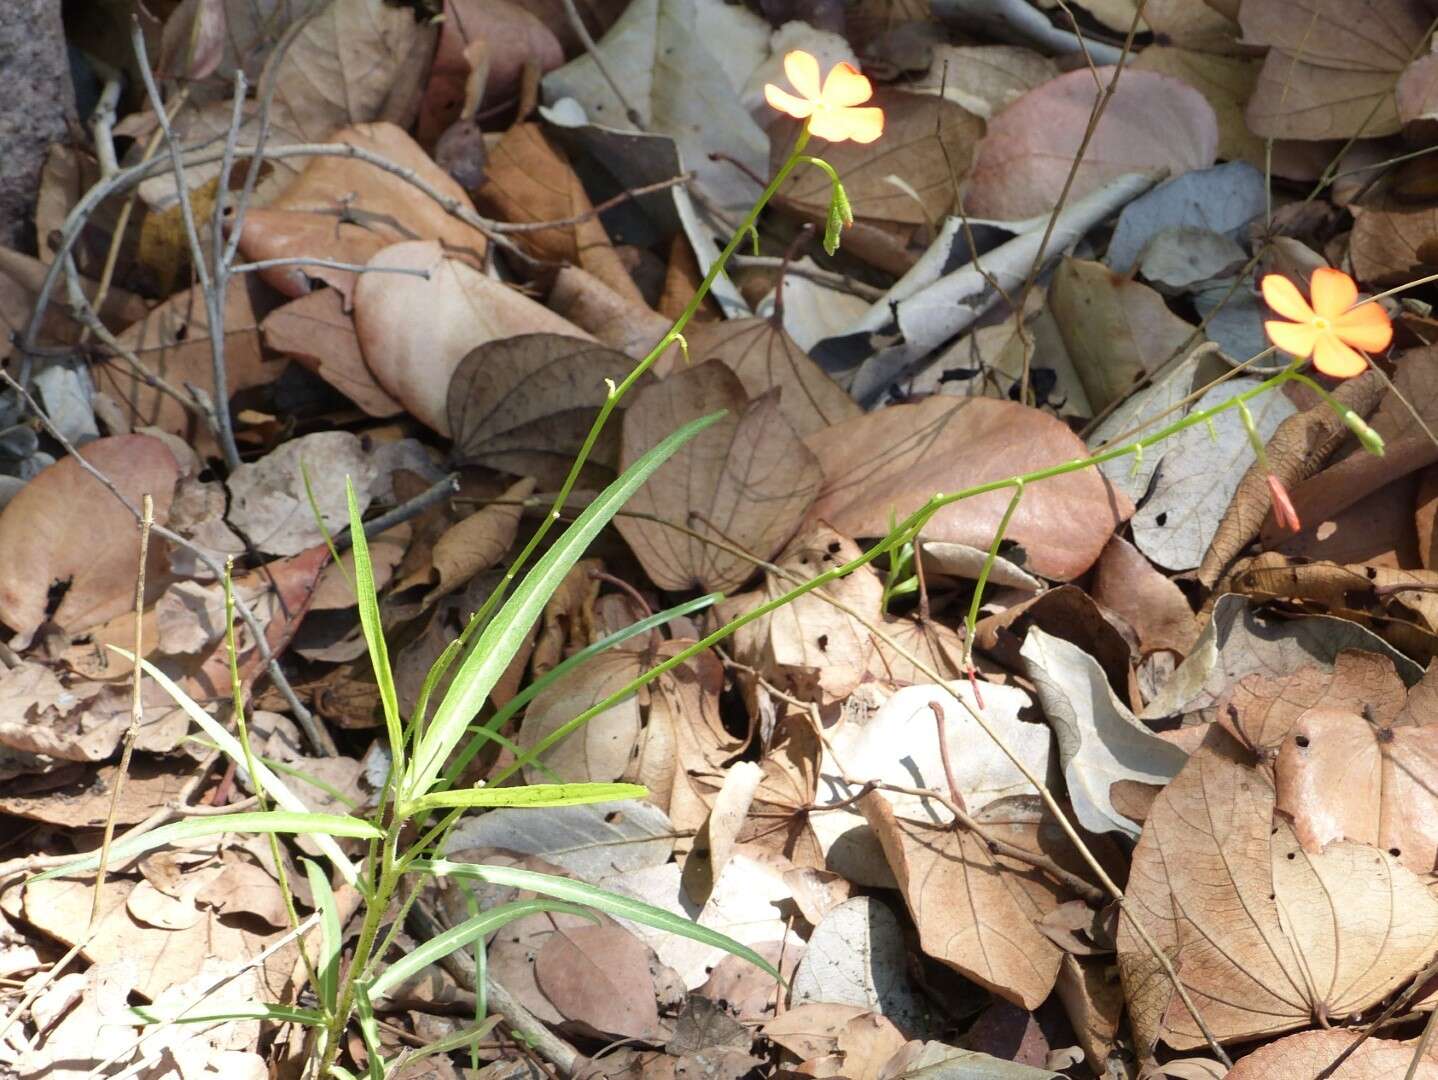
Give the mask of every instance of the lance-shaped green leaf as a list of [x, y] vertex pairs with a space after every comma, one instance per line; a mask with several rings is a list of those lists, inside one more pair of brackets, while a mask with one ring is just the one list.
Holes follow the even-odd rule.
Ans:
[[454, 678], [418, 748], [403, 791], [407, 800], [424, 794], [438, 776], [450, 752], [458, 745], [466, 730], [529, 633], [548, 600], [597, 535], [648, 477], [683, 445], [722, 416], [720, 412], [689, 422], [642, 456], [591, 503], [534, 566], [479, 637]]
[[440, 808], [547, 807], [566, 806], [644, 798], [649, 793], [641, 784], [601, 783], [544, 784], [509, 787], [452, 789], [423, 796], [410, 808], [407, 817]]
[[407, 953], [374, 979], [368, 986], [368, 993], [371, 1001], [456, 950], [484, 937], [515, 919], [546, 911], [559, 911], [592, 918], [592, 912], [578, 905], [555, 900], [528, 900], [503, 904], [471, 918], [439, 934]]
[[260, 1020], [295, 1023], [310, 1026], [321, 1026], [326, 1018], [318, 1011], [299, 1007], [252, 1002], [225, 1004], [223, 1010], [187, 1012], [182, 1009], [165, 1009], [153, 1006], [131, 1006], [130, 1013], [142, 1024], [181, 1024], [246, 1020]]
[[754, 964], [778, 980], [782, 980], [777, 970], [755, 951], [722, 934], [665, 910], [632, 898], [616, 894], [583, 882], [513, 867], [452, 862], [444, 859], [417, 860], [411, 867], [414, 871], [464, 878], [526, 890], [595, 909], [614, 916], [627, 919], [719, 948]]
[[[268, 811], [193, 818], [175, 822], [136, 836], [123, 838], [110, 845], [109, 856], [112, 861], [125, 859], [137, 854], [174, 843], [230, 833], [276, 833], [328, 837], [341, 836], [381, 840], [384, 832], [363, 819], [341, 815], [279, 811]], [[36, 875], [29, 881], [38, 881], [94, 869], [99, 866], [100, 852], [96, 850], [71, 862]]]

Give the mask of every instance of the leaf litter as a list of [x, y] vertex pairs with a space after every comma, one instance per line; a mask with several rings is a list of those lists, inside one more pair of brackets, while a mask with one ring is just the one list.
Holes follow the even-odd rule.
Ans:
[[[574, 481], [569, 513], [688, 419], [726, 414], [651, 476], [555, 594], [480, 715], [465, 782], [482, 782], [726, 620], [847, 565], [932, 497], [1063, 464], [1248, 391], [1282, 367], [1265, 357], [1259, 276], [1342, 266], [1368, 295], [1434, 269], [1432, 14], [1418, 0], [1179, 0], [898, 4], [603, 0], [546, 2], [328, 0], [306, 22], [283, 5], [189, 0], [147, 12], [203, 246], [232, 243], [252, 268], [217, 293], [197, 276], [172, 173], [82, 206], [108, 156], [79, 125], [42, 172], [32, 247], [0, 250], [8, 371], [25, 371], [77, 455], [0, 397], [0, 812], [12, 825], [0, 869], [0, 1016], [34, 993], [0, 1040], [0, 1063], [18, 1076], [64, 1076], [113, 1056], [136, 1076], [250, 1076], [293, 1067], [299, 1049], [272, 1024], [164, 1029], [147, 1051], [126, 1004], [185, 1005], [221, 979], [224, 1001], [306, 1002], [314, 992], [288, 925], [279, 871], [306, 915], [318, 901], [293, 846], [211, 837], [116, 861], [104, 882], [23, 877], [120, 829], [221, 812], [254, 797], [246, 769], [227, 769], [154, 684], [131, 703], [132, 647], [225, 723], [237, 676], [259, 752], [314, 811], [361, 813], [382, 785], [382, 710], [352, 589], [347, 484], [369, 521], [380, 613], [406, 710], [433, 662], [500, 584], [618, 385], [668, 328], [789, 146], [797, 127], [762, 104], [793, 47], [866, 70], [888, 119], [883, 142], [810, 144], [844, 182], [856, 220], [837, 255], [818, 250], [831, 180], [814, 167], [794, 173], [676, 347], [624, 397]], [[723, 950], [619, 918], [534, 914], [481, 942], [489, 975], [596, 1076], [1298, 1076], [1377, 1077], [1408, 1071], [1424, 1016], [1408, 1012], [1356, 1047], [1352, 1030], [1421, 985], [1438, 936], [1435, 705], [1433, 320], [1430, 289], [1393, 302], [1398, 348], [1379, 370], [1327, 390], [1388, 443], [1375, 458], [1313, 388], [1291, 384], [1254, 402], [1252, 439], [1234, 412], [1104, 466], [956, 502], [889, 553], [751, 622], [521, 764], [529, 782], [636, 782], [643, 799], [472, 814], [446, 840], [450, 859], [528, 867], [644, 900], [750, 946], [787, 976], [783, 986]], [[383, 995], [382, 1052], [438, 1038], [481, 996], [451, 969], [428, 968]], [[212, 236], [219, 156], [234, 116], [235, 195], [262, 130], [273, 154]], [[135, 95], [118, 99], [121, 167], [165, 150], [155, 112]], [[445, 885], [424, 895], [451, 925], [518, 894]], [[70, 213], [83, 225], [74, 263], [20, 349]], [[530, 1074], [510, 1017], [474, 1063], [484, 1077]], [[135, 516], [105, 486], [155, 512], [137, 621]], [[135, 61], [84, 36], [75, 63], [102, 73]], [[223, 567], [230, 559], [241, 619], [230, 671]], [[398, 930], [393, 962], [436, 931], [417, 917]], [[1300, 532], [1272, 512], [1275, 481], [1290, 494]], [[666, 610], [647, 630], [592, 653], [607, 638]], [[50, 979], [46, 965], [73, 945], [79, 964]], [[349, 923], [360, 898], [340, 884], [339, 917]], [[440, 1055], [432, 1076], [459, 1076], [460, 1057]]]

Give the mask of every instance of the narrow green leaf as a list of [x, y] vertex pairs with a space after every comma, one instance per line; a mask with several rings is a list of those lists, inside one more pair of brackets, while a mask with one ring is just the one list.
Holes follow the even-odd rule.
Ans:
[[[340, 815], [283, 811], [269, 811], [191, 818], [169, 824], [140, 835], [119, 840], [110, 846], [110, 860], [119, 860], [172, 843], [231, 833], [279, 833], [330, 837], [341, 836], [374, 839], [383, 838], [383, 832], [363, 819]], [[48, 870], [29, 879], [33, 882], [94, 869], [98, 866], [100, 854], [98, 849], [70, 863]]]
[[[226, 755], [240, 767], [246, 767], [246, 755], [239, 741], [212, 717], [167, 675], [147, 660], [139, 659], [141, 666]], [[261, 762], [255, 762], [257, 778], [273, 801], [284, 809], [299, 814], [309, 813], [308, 806]], [[359, 885], [360, 877], [358, 870], [329, 835], [316, 835], [315, 843], [350, 885]], [[129, 651], [114, 645], [108, 645], [111, 650], [134, 663], [136, 658]]]
[[370, 983], [368, 989], [371, 1000], [403, 982], [431, 964], [502, 927], [517, 918], [546, 911], [560, 911], [592, 918], [592, 913], [584, 907], [558, 900], [536, 900], [512, 902], [495, 907], [431, 938], [396, 961]]
[[362, 628], [381, 701], [391, 750], [392, 768], [397, 772], [402, 768], [404, 757], [402, 726], [397, 696], [379, 609], [371, 561], [361, 515], [351, 481], [346, 476], [346, 493], [355, 570], [355, 589]]
[[[488, 738], [496, 739], [495, 733], [545, 688], [594, 656], [628, 640], [663, 625], [671, 620], [709, 607], [723, 599], [725, 594], [716, 592], [703, 595], [649, 616], [617, 631], [571, 655], [525, 687], [501, 707], [478, 729], [470, 727], [473, 736], [445, 769], [445, 779], [452, 785]], [[510, 750], [517, 758], [520, 752]]]
[[749, 961], [782, 982], [779, 972], [758, 953], [724, 935], [652, 905], [607, 891], [579, 881], [512, 867], [451, 862], [443, 859], [415, 861], [410, 868], [415, 871], [466, 878], [530, 891], [588, 907], [713, 946]]
[[379, 1030], [371, 999], [365, 986], [361, 985], [356, 987], [354, 999], [358, 1025], [367, 1053], [367, 1074], [370, 1080], [385, 1080], [387, 1064], [383, 1056]]
[[535, 565], [478, 638], [458, 670], [429, 727], [421, 739], [402, 791], [407, 800], [426, 794], [468, 726], [524, 641], [548, 600], [596, 536], [647, 478], [683, 445], [723, 415], [721, 411], [689, 422], [643, 455], [590, 504]]
[[316, 972], [318, 983], [316, 990], [328, 1014], [332, 1015], [338, 1004], [339, 967], [340, 953], [343, 937], [337, 904], [328, 877], [317, 863], [309, 859], [302, 859], [316, 907], [321, 916], [322, 941]]
[[412, 816], [441, 808], [502, 807], [543, 807], [566, 806], [644, 798], [648, 793], [644, 786], [624, 783], [574, 783], [570, 784], [537, 784], [513, 787], [477, 788], [463, 788], [431, 793], [417, 800], [406, 816]]
[[163, 1009], [152, 1006], [133, 1006], [129, 1011], [143, 1024], [180, 1024], [242, 1020], [265, 1020], [296, 1023], [309, 1026], [319, 1026], [325, 1023], [325, 1017], [317, 1011], [298, 1007], [257, 1002], [225, 1004], [224, 1010], [213, 1012], [188, 1012], [183, 1009]]

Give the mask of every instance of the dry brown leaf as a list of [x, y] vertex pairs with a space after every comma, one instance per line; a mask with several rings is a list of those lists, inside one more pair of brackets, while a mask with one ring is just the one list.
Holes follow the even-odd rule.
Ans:
[[411, 241], [392, 245], [373, 255], [371, 266], [401, 266], [431, 271], [429, 279], [405, 275], [365, 274], [354, 288], [354, 322], [365, 361], [379, 383], [414, 416], [442, 435], [451, 436], [447, 410], [449, 382], [458, 365], [472, 349], [487, 342], [533, 332], [544, 332], [585, 339], [584, 332], [517, 291], [477, 271], [465, 262], [447, 257], [435, 241]]
[[446, 0], [438, 43], [421, 106], [416, 136], [423, 144], [430, 145], [460, 116], [471, 68], [465, 57], [466, 48], [481, 41], [489, 64], [481, 100], [497, 104], [511, 97], [518, 89], [521, 73], [527, 64], [536, 64], [541, 74], [562, 65], [565, 55], [556, 34], [529, 9], [510, 0]]
[[590, 1037], [653, 1040], [663, 1035], [657, 1007], [656, 988], [652, 970], [658, 963], [651, 948], [620, 925], [607, 925], [561, 928], [551, 935], [535, 957], [534, 967], [537, 986], [562, 1017]]
[[[1206, 588], [1212, 588], [1236, 557], [1258, 536], [1265, 520], [1272, 515], [1267, 477], [1270, 472], [1291, 489], [1318, 472], [1350, 435], [1336, 411], [1326, 403], [1320, 402], [1283, 420], [1266, 446], [1267, 468], [1255, 460], [1242, 479], [1195, 576]], [[1342, 383], [1334, 393], [1337, 400], [1363, 417], [1370, 414], [1386, 391], [1379, 375], [1368, 372]]]
[[[197, 288], [176, 294], [118, 335], [119, 342], [134, 352], [150, 373], [163, 379], [187, 401], [191, 401], [187, 387], [194, 385], [212, 402], [222, 403], [241, 391], [270, 383], [277, 377], [285, 364], [263, 357], [259, 329], [263, 292], [244, 276], [233, 278], [227, 291], [224, 312], [224, 337], [227, 387], [222, 394], [215, 389], [208, 318], [202, 291]], [[215, 448], [211, 431], [198, 413], [134, 372], [125, 362], [113, 358], [93, 369], [97, 385], [120, 404], [133, 429], [150, 426], [181, 437], [203, 456]]]
[[[1169, 959], [1209, 1028], [1222, 1043], [1305, 1027], [1317, 1017], [1339, 1021], [1382, 1000], [1428, 961], [1438, 923], [1438, 905], [1417, 877], [1382, 850], [1350, 842], [1335, 843], [1318, 855], [1304, 852], [1284, 818], [1274, 816], [1274, 792], [1263, 775], [1244, 764], [1245, 750], [1216, 727], [1155, 802], [1135, 851], [1127, 892], [1128, 904]], [[1156, 960], [1124, 919], [1118, 933], [1119, 965], [1140, 1045], [1150, 1047], [1160, 1038], [1179, 1051], [1203, 1046], [1206, 1040]]]
[[1300, 716], [1279, 748], [1275, 764], [1276, 808], [1291, 818], [1295, 833], [1306, 851], [1318, 852], [1331, 842], [1347, 839], [1379, 847], [1416, 874], [1425, 877], [1438, 870], [1438, 795], [1431, 782], [1438, 764], [1438, 727], [1387, 724], [1371, 721], [1356, 709], [1337, 708], [1326, 702]]
[[[640, 736], [641, 700], [633, 696], [590, 719], [581, 729], [553, 746], [537, 757], [549, 773], [532, 764], [524, 771], [530, 782], [542, 782], [554, 774], [563, 782], [610, 782], [623, 776], [634, 754]], [[631, 651], [613, 650], [598, 655], [537, 693], [526, 710], [515, 742], [526, 750], [588, 708], [622, 688], [644, 670], [644, 657]]]
[[[1259, 76], [1262, 60], [1252, 57], [1228, 55], [1186, 47], [1179, 48], [1156, 45], [1141, 50], [1131, 63], [1134, 69], [1167, 75], [1182, 81], [1202, 94], [1214, 111], [1218, 130], [1217, 157], [1223, 160], [1247, 160], [1262, 168], [1264, 161], [1264, 142], [1249, 130], [1245, 117], [1245, 106], [1252, 95]], [[1189, 11], [1209, 11], [1203, 4], [1182, 0], [1172, 0]], [[1223, 19], [1226, 26], [1236, 32], [1237, 27]], [[1234, 37], [1227, 37], [1230, 47]]]
[[[458, 365], [448, 387], [447, 415], [457, 461], [533, 477], [546, 488], [557, 488], [565, 478], [608, 394], [607, 379], [619, 384], [634, 367], [623, 353], [569, 336], [541, 333], [497, 338], [468, 352]], [[601, 469], [609, 473], [618, 459], [618, 424], [609, 424], [598, 438], [580, 482], [599, 479]]]
[[1321, 1073], [1331, 1080], [1438, 1080], [1438, 1062], [1425, 1055], [1410, 1073], [1416, 1051], [1415, 1045], [1382, 1038], [1368, 1038], [1334, 1072], [1324, 1072], [1359, 1035], [1345, 1030], [1312, 1030], [1279, 1039], [1243, 1057], [1226, 1076], [1226, 1080], [1271, 1080], [1275, 1077], [1317, 1076]]
[[[102, 827], [110, 814], [119, 770], [114, 764], [95, 767], [77, 769], [70, 779], [60, 772], [46, 776], [43, 787], [39, 782], [27, 785], [24, 777], [7, 781], [5, 794], [0, 797], [0, 812], [71, 829]], [[121, 826], [136, 824], [177, 798], [191, 776], [167, 762], [137, 757], [127, 770], [115, 810], [115, 823]]]
[[[1010, 220], [1027, 218], [1051, 211], [1064, 187], [1099, 91], [1094, 72], [1084, 68], [1064, 74], [1032, 90], [995, 117], [979, 147], [964, 206], [975, 216]], [[1092, 137], [1068, 193], [1069, 201], [1083, 197], [1124, 173], [1166, 170], [1172, 177], [1214, 163], [1219, 131], [1213, 110], [1199, 92], [1175, 78], [1150, 72], [1124, 72]], [[1096, 71], [1099, 82], [1107, 85], [1115, 69], [1104, 66]]]
[[[888, 406], [812, 435], [807, 441], [823, 468], [826, 483], [810, 515], [851, 536], [885, 536], [895, 515], [901, 520], [938, 492], [949, 492], [1083, 457], [1088, 452], [1068, 427], [1047, 413], [1013, 403], [981, 398], [932, 397], [916, 403]], [[1112, 534], [1132, 513], [1132, 505], [1094, 468], [1028, 487], [1005, 536], [1025, 548], [1025, 570], [1060, 580], [1073, 579], [1091, 566]], [[988, 549], [1012, 494], [1002, 489], [941, 509], [924, 528], [925, 539], [954, 541]]]
[[707, 901], [715, 883], [733, 851], [737, 837], [748, 815], [756, 791], [765, 773], [757, 763], [740, 761], [726, 770], [722, 785], [715, 795], [709, 816], [699, 831], [683, 864], [681, 884], [689, 899], [701, 907]]
[[697, 587], [727, 592], [737, 589], [756, 572], [754, 561], [673, 529], [663, 522], [672, 522], [766, 560], [775, 554], [794, 533], [817, 494], [823, 478], [818, 463], [782, 415], [777, 391], [749, 401], [739, 378], [720, 361], [710, 361], [676, 373], [636, 394], [624, 417], [619, 466], [623, 470], [685, 423], [724, 409], [726, 414], [679, 449], [631, 498], [625, 509], [632, 515], [650, 515], [660, 520], [625, 515], [615, 520], [618, 529], [658, 588], [672, 591]]
[[[39, 472], [0, 512], [0, 550], [6, 554], [0, 565], [0, 619], [27, 639], [47, 620], [72, 633], [100, 623], [134, 606], [134, 582], [139, 569], [140, 531], [134, 515], [68, 455]], [[179, 473], [174, 457], [163, 441], [147, 435], [124, 435], [94, 440], [80, 449], [84, 459], [110, 480], [132, 507], [139, 508], [143, 494], [153, 496], [156, 522], [165, 523]], [[151, 544], [151, 559], [163, 558], [163, 544]], [[52, 589], [63, 589], [57, 603], [51, 600]]]
[[[955, 207], [956, 185], [967, 174], [984, 121], [952, 102], [926, 94], [914, 94], [879, 86], [871, 103], [884, 109], [886, 125], [883, 140], [873, 147], [851, 142], [831, 143], [815, 138], [807, 152], [825, 160], [839, 173], [857, 217], [909, 225], [924, 225], [936, 222]], [[815, 167], [797, 171], [779, 195], [811, 216], [823, 221], [829, 204], [831, 187], [827, 174]], [[797, 124], [785, 118], [771, 128], [771, 163], [776, 170], [788, 154]]]
[[1114, 1047], [1123, 1013], [1123, 993], [1114, 968], [1110, 962], [1084, 959], [1065, 953], [1062, 958], [1055, 991], [1068, 1016], [1089, 1065], [1098, 1073]]
[[[356, 158], [323, 156], [311, 159], [301, 174], [267, 206], [251, 209], [246, 215], [239, 247], [248, 260], [289, 257], [324, 257], [352, 264], [366, 264], [386, 246], [405, 241], [433, 241], [444, 247], [445, 254], [480, 265], [488, 242], [481, 232], [451, 215], [404, 180]], [[407, 169], [461, 207], [473, 209], [467, 194], [398, 126], [388, 123], [363, 123], [334, 133], [328, 140], [357, 147]], [[330, 283], [349, 301], [357, 281], [355, 272], [312, 266], [286, 266], [260, 271], [262, 277], [285, 296], [298, 297], [311, 291], [310, 278]], [[400, 276], [369, 273], [363, 277], [383, 278], [385, 287], [410, 279]]]
[[1438, 264], [1438, 211], [1431, 207], [1375, 206], [1353, 206], [1354, 226], [1349, 238], [1349, 249], [1355, 274], [1360, 280], [1377, 284], [1396, 284], [1432, 272]]
[[1275, 553], [1262, 553], [1235, 571], [1231, 581], [1230, 590], [1257, 599], [1282, 599], [1323, 614], [1335, 615], [1367, 627], [1401, 652], [1425, 664], [1438, 654], [1438, 573], [1430, 571], [1405, 571], [1383, 566], [1340, 566], [1329, 563], [1292, 564]]
[[[616, 291], [598, 277], [579, 267], [566, 265], [558, 271], [548, 299], [550, 309], [608, 346], [618, 350], [635, 360], [642, 360], [669, 330], [671, 321], [659, 315], [642, 302], [636, 302]], [[666, 352], [671, 364], [680, 353], [677, 343]]]
[[779, 410], [801, 438], [863, 413], [857, 403], [823, 371], [773, 319], [748, 318], [703, 324], [688, 337], [690, 355], [695, 362], [721, 360], [738, 376], [748, 398], [757, 398], [776, 386], [780, 389]]
[[1121, 537], [1115, 536], [1106, 547], [1097, 564], [1091, 594], [1096, 603], [1118, 614], [1134, 629], [1143, 654], [1163, 648], [1185, 657], [1193, 645], [1200, 631], [1199, 623], [1182, 591], [1168, 578], [1161, 573], [1135, 548]]
[[433, 555], [434, 569], [438, 580], [423, 601], [426, 606], [466, 584], [478, 573], [498, 563], [509, 550], [516, 536], [522, 512], [521, 502], [535, 490], [534, 478], [525, 478], [510, 486], [502, 496], [505, 502], [479, 509], [446, 531], [435, 544]]
[[128, 694], [115, 686], [62, 679], [39, 663], [23, 661], [0, 675], [0, 743], [7, 751], [0, 760], [0, 777], [11, 781], [15, 776], [38, 775], [58, 771], [57, 761], [101, 761], [113, 755], [128, 724]]
[[[724, 682], [724, 670], [716, 655], [704, 651], [651, 683], [646, 722], [638, 753], [624, 779], [643, 784], [649, 791], [648, 799], [667, 813], [677, 830], [699, 829], [709, 813], [712, 787], [701, 779], [719, 773], [744, 744], [725, 730], [719, 711], [719, 698]], [[654, 657], [661, 661], [689, 644], [677, 638], [660, 646]], [[681, 857], [688, 849], [683, 841], [675, 847]]]
[[1067, 352], [1072, 360], [1092, 409], [1097, 413], [1128, 394], [1138, 378], [1154, 372], [1189, 341], [1196, 328], [1170, 311], [1161, 295], [1152, 288], [1096, 262], [1065, 258], [1056, 270], [1047, 297]]
[[[1187, 49], [1223, 54], [1237, 52], [1239, 28], [1236, 19], [1223, 12], [1221, 3], [1193, 2], [1189, 0], [1148, 0], [1143, 12], [1144, 21], [1155, 35], [1157, 46], [1174, 45]], [[1139, 56], [1155, 47], [1140, 51]], [[1236, 16], [1237, 4], [1232, 6]]]
[[1031, 49], [1013, 45], [984, 45], [958, 46], [934, 45], [929, 71], [910, 86], [910, 90], [943, 94], [970, 112], [986, 120], [1028, 91], [1060, 74], [1054, 60]]
[[1256, 672], [1243, 677], [1228, 690], [1218, 704], [1218, 723], [1265, 762], [1272, 762], [1297, 722], [1310, 710], [1320, 705], [1350, 711], [1364, 711], [1375, 723], [1392, 724], [1402, 712], [1407, 690], [1388, 657], [1348, 648], [1335, 657], [1331, 672], [1317, 667], [1301, 667], [1289, 673]]
[[[810, 592], [755, 623], [752, 631], [735, 644], [749, 645], [754, 661], [779, 685], [789, 687], [805, 699], [828, 705], [845, 699], [867, 678], [876, 645], [868, 629], [852, 615]], [[775, 561], [789, 576], [766, 574], [763, 595], [768, 601], [791, 591], [795, 582], [808, 581], [859, 556], [860, 550], [853, 540], [819, 521], [801, 531]], [[883, 586], [872, 566], [866, 566], [822, 588], [832, 597], [870, 623], [880, 623]], [[754, 605], [735, 596], [731, 604], [740, 612]]]
[[1424, 37], [1431, 16], [1421, 0], [1245, 0], [1240, 17], [1244, 43], [1270, 47], [1247, 111], [1248, 126], [1259, 137], [1312, 140], [1383, 136], [1397, 132], [1400, 126], [1394, 98], [1394, 86]]
[[344, 300], [337, 289], [323, 288], [294, 300], [267, 315], [260, 325], [267, 348], [292, 357], [346, 396], [370, 416], [384, 418], [403, 412], [403, 406], [381, 387], [365, 363], [351, 315], [343, 309]]
[[[993, 853], [985, 842], [967, 830], [897, 817], [883, 794], [870, 791], [859, 803], [869, 824], [878, 837], [916, 925], [924, 952], [999, 996], [1031, 1010], [1050, 994], [1058, 974], [1061, 951], [1036, 927], [1039, 920], [1069, 896], [1032, 867]], [[999, 800], [979, 814], [990, 834], [1035, 852], [1054, 848], [1038, 813], [1026, 804], [1009, 807], [1010, 800]]]
[[824, 850], [810, 824], [809, 811], [817, 799], [822, 745], [811, 719], [803, 714], [787, 717], [775, 731], [772, 748], [762, 761], [762, 777], [755, 794], [748, 820], [739, 832], [738, 841], [748, 849], [774, 852], [795, 867], [822, 870], [825, 866]]
[[[876, 635], [869, 668], [874, 677], [896, 688], [933, 681], [932, 671], [947, 680], [960, 677], [962, 673], [963, 639], [960, 633], [932, 619], [925, 621], [911, 617], [886, 615], [878, 628], [910, 655], [905, 655]], [[922, 670], [913, 660], [921, 661], [930, 671]]]
[[[547, 141], [539, 124], [527, 123], [513, 125], [488, 153], [485, 185], [474, 194], [481, 206], [500, 220], [518, 223], [558, 221], [582, 215], [592, 210], [592, 203], [567, 159]], [[599, 217], [590, 217], [576, 224], [518, 234], [515, 238], [524, 249], [543, 261], [576, 265], [590, 273], [631, 304], [644, 305], [643, 296], [619, 258]]]

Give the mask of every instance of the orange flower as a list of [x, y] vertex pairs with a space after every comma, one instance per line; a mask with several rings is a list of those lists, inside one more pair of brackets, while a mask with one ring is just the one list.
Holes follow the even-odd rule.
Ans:
[[872, 87], [868, 79], [846, 62], [839, 63], [830, 71], [821, 88], [819, 63], [815, 57], [797, 49], [788, 53], [784, 61], [785, 72], [798, 94], [794, 95], [772, 84], [765, 85], [765, 98], [772, 107], [798, 119], [809, 119], [809, 130], [818, 137], [834, 142], [850, 139], [860, 143], [871, 143], [882, 135], [884, 120], [883, 111], [878, 107], [857, 108], [872, 96]]
[[1341, 271], [1324, 267], [1315, 270], [1310, 281], [1312, 306], [1286, 277], [1275, 274], [1266, 275], [1260, 282], [1264, 299], [1276, 313], [1294, 321], [1269, 320], [1264, 323], [1270, 340], [1281, 349], [1301, 358], [1312, 357], [1318, 370], [1331, 376], [1345, 378], [1362, 373], [1367, 367], [1367, 360], [1358, 351], [1379, 352], [1387, 348], [1392, 338], [1392, 327], [1388, 315], [1378, 303], [1371, 301], [1355, 306], [1358, 294], [1354, 280]]

